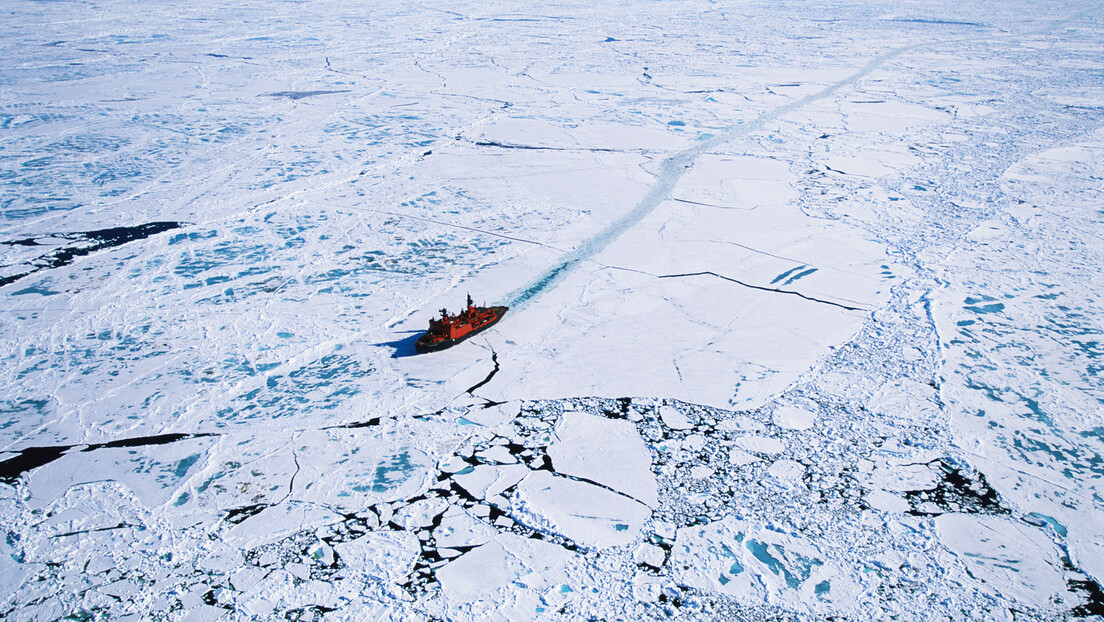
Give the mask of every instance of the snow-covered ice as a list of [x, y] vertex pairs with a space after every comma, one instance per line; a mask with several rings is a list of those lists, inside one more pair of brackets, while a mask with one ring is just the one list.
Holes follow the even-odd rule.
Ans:
[[[686, 2], [393, 4], [339, 0], [286, 3], [9, 2], [0, 31], [0, 561], [0, 618], [100, 620], [1057, 619], [1104, 618], [1104, 44], [1104, 23], [1092, 2]], [[413, 343], [439, 308], [456, 309], [466, 295], [512, 308], [497, 326], [449, 350], [415, 357]]]

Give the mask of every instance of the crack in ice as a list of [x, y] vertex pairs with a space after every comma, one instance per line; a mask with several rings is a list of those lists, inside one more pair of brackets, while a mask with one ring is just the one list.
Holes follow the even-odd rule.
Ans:
[[466, 393], [470, 395], [474, 394], [474, 391], [485, 385], [497, 374], [500, 369], [500, 366], [497, 357], [497, 353], [492, 347], [492, 360], [494, 367], [488, 375], [481, 381], [466, 390]]
[[799, 292], [754, 285], [710, 271], [701, 271], [690, 273], [658, 275], [658, 278], [680, 278], [685, 277], [709, 275], [753, 289], [784, 294], [794, 295], [809, 301], [830, 305], [842, 308], [851, 311], [862, 311], [866, 312], [871, 310], [858, 307], [854, 307], [835, 302], [808, 296]]
[[81, 447], [80, 452], [91, 452], [101, 449], [126, 448], [170, 444], [185, 440], [222, 435], [215, 433], [168, 433], [159, 435], [140, 437], [82, 445], [41, 446], [31, 447], [16, 451], [16, 456], [0, 462], [0, 481], [15, 482], [24, 473], [38, 468], [59, 459], [75, 447]]

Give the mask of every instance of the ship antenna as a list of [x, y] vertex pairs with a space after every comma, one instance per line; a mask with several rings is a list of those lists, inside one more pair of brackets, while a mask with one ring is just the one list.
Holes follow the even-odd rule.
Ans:
[[473, 306], [473, 302], [469, 292], [467, 295], [467, 306], [469, 307]]

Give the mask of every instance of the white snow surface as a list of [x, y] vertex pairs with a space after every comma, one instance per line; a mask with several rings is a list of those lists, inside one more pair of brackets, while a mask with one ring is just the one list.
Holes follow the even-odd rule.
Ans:
[[577, 412], [564, 413], [555, 430], [555, 440], [547, 449], [555, 471], [602, 485], [653, 508], [658, 507], [658, 493], [656, 481], [651, 471], [651, 455], [632, 422], [611, 419]]
[[[1104, 614], [1104, 19], [1093, 2], [684, 2], [404, 3], [334, 0], [270, 3], [10, 0], [0, 30], [0, 618], [18, 620], [450, 620], [1101, 619]], [[456, 311], [467, 295], [511, 308], [498, 325], [446, 351], [415, 356], [414, 342], [441, 307]]]

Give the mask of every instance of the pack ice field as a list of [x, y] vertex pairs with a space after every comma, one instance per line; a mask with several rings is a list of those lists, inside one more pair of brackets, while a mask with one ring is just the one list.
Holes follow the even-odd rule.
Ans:
[[16, 620], [1068, 620], [1104, 618], [1104, 19], [1091, 2], [548, 2], [527, 8], [493, 1], [413, 4], [334, 0], [271, 2], [10, 1], [0, 25], [0, 618]]

